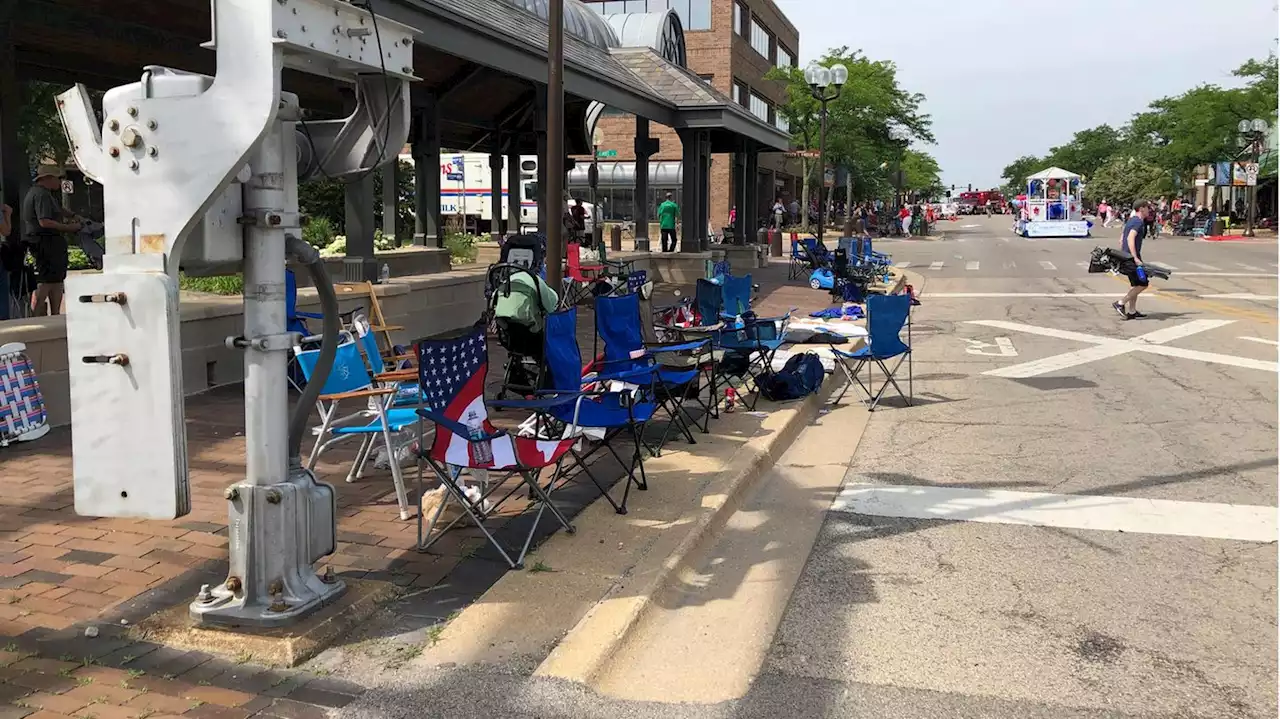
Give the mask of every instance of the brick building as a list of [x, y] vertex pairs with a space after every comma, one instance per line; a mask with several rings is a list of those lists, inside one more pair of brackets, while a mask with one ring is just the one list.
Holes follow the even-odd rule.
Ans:
[[[612, 16], [675, 11], [683, 28], [687, 67], [759, 118], [786, 131], [786, 122], [774, 109], [787, 99], [784, 85], [764, 78], [771, 66], [798, 64], [799, 32], [771, 0], [584, 0], [589, 7], [610, 18], [613, 25], [620, 19]], [[631, 220], [636, 201], [646, 201], [652, 209], [664, 192], [679, 189], [682, 146], [675, 130], [654, 123], [650, 135], [660, 140], [660, 151], [650, 159], [650, 186], [647, 199], [634, 197], [634, 143], [636, 124], [634, 116], [606, 108], [598, 124], [600, 160], [599, 204], [606, 220]], [[756, 180], [759, 213], [765, 213], [776, 195], [782, 195], [786, 201], [800, 193], [799, 163], [779, 153], [761, 153]], [[716, 228], [726, 225], [733, 196], [737, 198], [733, 155], [713, 154], [710, 173], [710, 219]], [[586, 163], [570, 174], [569, 189], [576, 195], [586, 196]], [[744, 218], [749, 229], [756, 226], [752, 218]]]

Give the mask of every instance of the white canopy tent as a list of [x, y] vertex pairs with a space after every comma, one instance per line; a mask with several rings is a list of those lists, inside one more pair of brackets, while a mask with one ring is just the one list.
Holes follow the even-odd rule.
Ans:
[[1028, 180], [1042, 180], [1057, 179], [1061, 180], [1080, 179], [1080, 175], [1057, 167], [1051, 167], [1025, 178]]

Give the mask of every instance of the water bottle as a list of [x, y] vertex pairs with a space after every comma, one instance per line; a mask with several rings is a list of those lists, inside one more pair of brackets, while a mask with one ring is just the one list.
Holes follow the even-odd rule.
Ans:
[[1140, 281], [1147, 281], [1147, 275], [1143, 266], [1139, 265], [1136, 268], [1136, 274]]
[[476, 463], [482, 465], [491, 464], [493, 460], [491, 441], [482, 439], [486, 434], [483, 422], [475, 411], [468, 412], [466, 425], [469, 430], [471, 443], [474, 448], [474, 456]]
[[387, 283], [390, 277], [390, 269], [388, 264], [384, 263], [381, 268], [380, 275], [380, 283], [383, 284]]

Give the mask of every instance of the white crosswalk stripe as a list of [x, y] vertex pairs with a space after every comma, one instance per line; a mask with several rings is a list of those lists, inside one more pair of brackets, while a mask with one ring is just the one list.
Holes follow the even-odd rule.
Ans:
[[1088, 267], [1089, 262], [1079, 262], [1075, 264], [1079, 267], [1085, 268]]
[[1174, 271], [1178, 269], [1178, 267], [1161, 262], [1159, 265], [1160, 266], [1171, 271]]
[[909, 268], [911, 266], [911, 262], [902, 261], [904, 262], [899, 262], [895, 264], [895, 267], [903, 269]]
[[1002, 269], [1016, 269], [1016, 262], [1012, 261], [1005, 261]]
[[941, 270], [944, 265], [944, 261], [935, 261], [930, 264], [929, 269], [932, 270]]
[[1188, 262], [1188, 264], [1207, 271], [1220, 271], [1220, 268], [1212, 265], [1196, 262]]
[[979, 268], [979, 261], [970, 261], [966, 263], [966, 270], [971, 271], [977, 271]]
[[1247, 271], [1251, 271], [1258, 272], [1264, 271], [1264, 268], [1253, 265], [1242, 263], [1236, 263], [1239, 267]]
[[1039, 263], [1042, 269], [1051, 271], [1056, 270], [1056, 266], [1052, 262], [1048, 261], [1040, 261]]

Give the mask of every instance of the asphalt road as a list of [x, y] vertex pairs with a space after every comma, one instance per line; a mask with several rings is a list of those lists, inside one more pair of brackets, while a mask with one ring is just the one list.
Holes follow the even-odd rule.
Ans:
[[884, 241], [878, 247], [923, 280], [922, 303], [913, 316], [915, 407], [889, 400], [872, 417], [785, 612], [759, 676], [744, 699], [709, 706], [627, 702], [603, 698], [584, 688], [528, 678], [528, 667], [441, 667], [409, 674], [369, 668], [360, 679], [380, 686], [343, 711], [343, 717], [809, 717], [886, 719], [1259, 718], [1276, 716], [1277, 243], [1212, 243], [1169, 238], [1148, 242], [1145, 260], [1177, 268], [1141, 305], [1149, 318], [1125, 322], [1108, 305], [1126, 289], [1118, 278], [1084, 273], [1091, 248], [1118, 242], [1118, 227], [1089, 240], [1020, 240], [1000, 217], [954, 222], [943, 241]]

